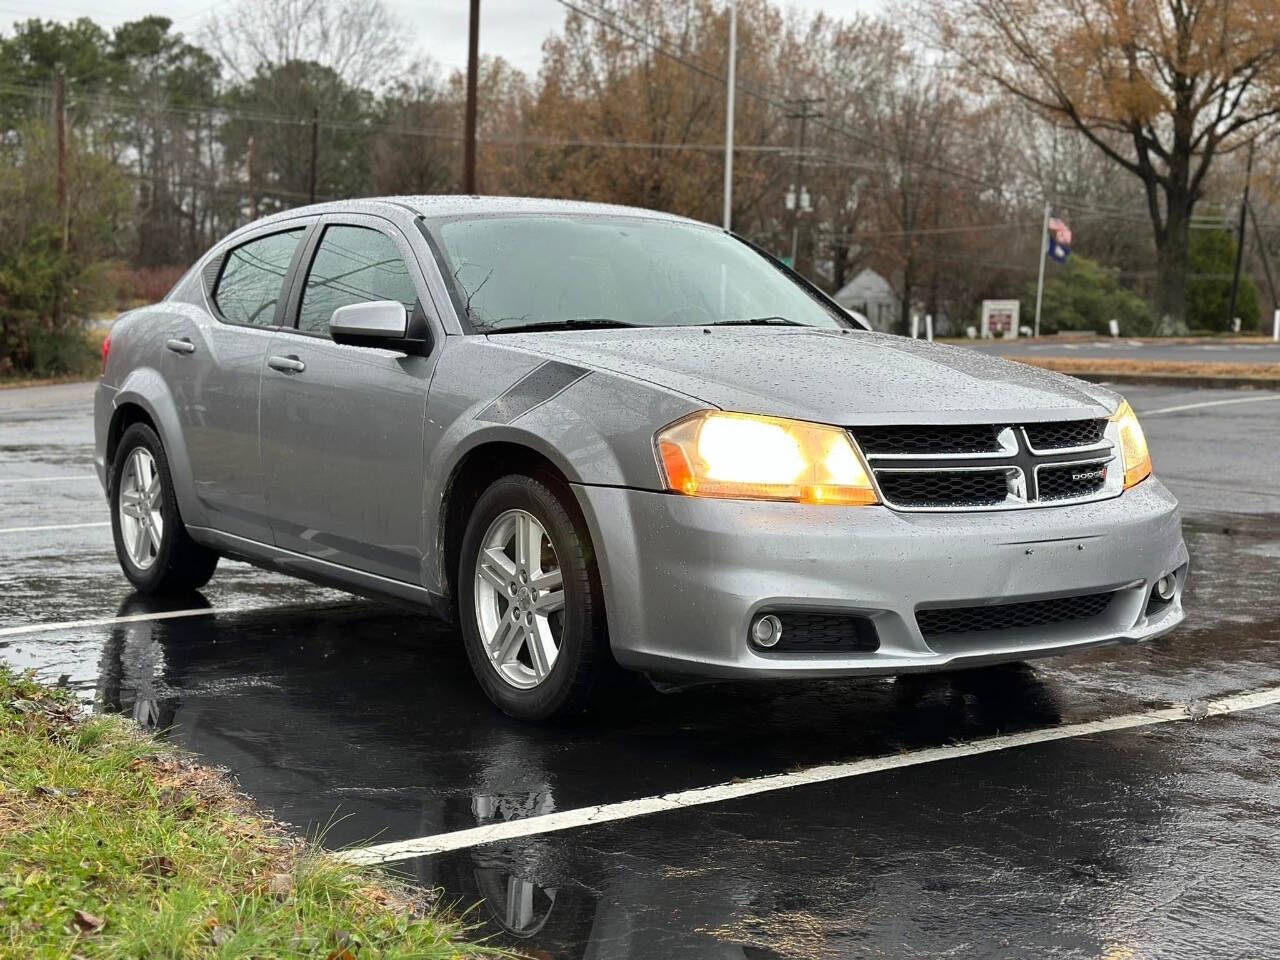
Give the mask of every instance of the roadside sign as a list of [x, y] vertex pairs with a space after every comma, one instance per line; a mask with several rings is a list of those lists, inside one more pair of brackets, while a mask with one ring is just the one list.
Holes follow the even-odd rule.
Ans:
[[1019, 300], [984, 300], [982, 304], [981, 325], [981, 336], [985, 339], [1000, 336], [1004, 338], [1014, 338], [1018, 337], [1020, 304]]

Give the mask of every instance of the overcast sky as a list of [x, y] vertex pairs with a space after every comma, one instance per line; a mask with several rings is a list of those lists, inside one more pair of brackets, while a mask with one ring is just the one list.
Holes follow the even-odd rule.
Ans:
[[[482, 0], [481, 52], [501, 55], [519, 68], [534, 75], [540, 62], [540, 49], [543, 38], [562, 23], [566, 9], [554, 0]], [[108, 27], [152, 13], [162, 13], [175, 21], [176, 28], [188, 34], [197, 32], [213, 5], [205, 0], [89, 0], [0, 0], [0, 21], [6, 28], [14, 21], [34, 17], [70, 20], [85, 15]], [[387, 0], [388, 5], [417, 39], [409, 45], [429, 55], [446, 68], [465, 67], [468, 1], [462, 0]], [[824, 11], [838, 17], [877, 12], [885, 6], [885, 0], [802, 0], [783, 4], [804, 12]]]

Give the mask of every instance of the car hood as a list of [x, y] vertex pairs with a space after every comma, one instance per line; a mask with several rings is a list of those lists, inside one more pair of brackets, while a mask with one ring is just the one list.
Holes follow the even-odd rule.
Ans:
[[492, 341], [588, 368], [602, 369], [664, 386], [721, 409], [839, 424], [942, 423], [1028, 421], [1110, 416], [1119, 400], [1114, 393], [1083, 381], [968, 349], [884, 334], [788, 328], [723, 328], [679, 327], [502, 334]]

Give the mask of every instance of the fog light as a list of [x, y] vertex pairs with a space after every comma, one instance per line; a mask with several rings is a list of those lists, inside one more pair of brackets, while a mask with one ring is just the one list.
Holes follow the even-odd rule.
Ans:
[[756, 618], [752, 625], [751, 632], [752, 639], [756, 645], [765, 648], [770, 648], [774, 646], [780, 641], [782, 634], [782, 625], [780, 619], [775, 615], [769, 613]]
[[1160, 600], [1166, 602], [1172, 600], [1176, 592], [1176, 578], [1174, 574], [1166, 574], [1157, 580], [1154, 589], [1155, 596]]

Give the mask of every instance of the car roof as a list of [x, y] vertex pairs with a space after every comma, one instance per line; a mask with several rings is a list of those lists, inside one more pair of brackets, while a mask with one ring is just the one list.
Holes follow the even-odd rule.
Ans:
[[386, 206], [392, 206], [426, 217], [486, 216], [509, 214], [548, 214], [594, 216], [621, 216], [689, 223], [700, 223], [687, 217], [637, 207], [569, 200], [523, 197], [447, 195], [418, 195], [357, 198], [298, 207], [255, 221], [255, 225], [302, 216], [332, 213], [386, 213]]

